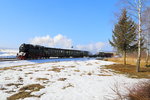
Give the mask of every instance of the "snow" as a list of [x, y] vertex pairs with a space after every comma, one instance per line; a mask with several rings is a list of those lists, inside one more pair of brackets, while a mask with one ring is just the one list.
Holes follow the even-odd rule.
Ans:
[[16, 58], [16, 56], [18, 52], [18, 50], [16, 49], [0, 49], [0, 58]]
[[[98, 60], [84, 60], [82, 61], [76, 60], [72, 61], [63, 61], [55, 62], [37, 63], [30, 65], [23, 66], [19, 67], [15, 67], [11, 69], [4, 70], [0, 70], [0, 100], [5, 100], [10, 96], [16, 93], [18, 93], [20, 88], [27, 85], [34, 84], [40, 84], [44, 86], [45, 88], [38, 90], [40, 91], [33, 92], [30, 94], [35, 95], [40, 97], [30, 97], [23, 99], [26, 100], [109, 100], [113, 100], [115, 99], [111, 97], [115, 97], [112, 88], [116, 88], [113, 86], [117, 83], [121, 90], [121, 86], [128, 86], [128, 85], [132, 87], [133, 84], [143, 80], [145, 79], [134, 79], [128, 78], [122, 75], [119, 75], [114, 73], [110, 70], [106, 69], [103, 69], [103, 66], [106, 65], [113, 64], [113, 62], [104, 61]], [[20, 84], [22, 84], [17, 87], [13, 85], [11, 86], [6, 85], [11, 83]], [[36, 80], [39, 78], [44, 78], [48, 80]], [[56, 67], [60, 71], [55, 71]], [[65, 80], [59, 80], [63, 78]], [[4, 89], [2, 91], [2, 88], [6, 88]]]
[[41, 63], [52, 62], [68, 61], [72, 61], [70, 60], [77, 61], [83, 61], [91, 59], [95, 59], [93, 58], [68, 58], [62, 59], [56, 58], [53, 58], [49, 59], [45, 59], [31, 60], [25, 60], [11, 61], [1, 61], [0, 64], [0, 68], [8, 67], [17, 66], [28, 65]]

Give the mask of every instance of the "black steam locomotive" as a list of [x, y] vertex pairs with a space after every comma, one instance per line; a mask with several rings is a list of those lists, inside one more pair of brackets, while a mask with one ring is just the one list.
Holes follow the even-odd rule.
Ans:
[[51, 57], [67, 58], [70, 57], [76, 58], [79, 57], [87, 57], [89, 54], [89, 52], [87, 51], [76, 50], [68, 49], [51, 48], [46, 47], [37, 45], [27, 44], [22, 44], [19, 48], [19, 53], [17, 54], [17, 58], [21, 60], [30, 59], [47, 59]]

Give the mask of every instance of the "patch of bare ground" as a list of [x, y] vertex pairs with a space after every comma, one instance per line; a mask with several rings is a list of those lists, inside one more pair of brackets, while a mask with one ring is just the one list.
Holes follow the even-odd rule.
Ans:
[[24, 71], [22, 69], [18, 69], [17, 71]]
[[33, 74], [33, 72], [26, 72], [28, 73], [24, 73], [27, 74]]
[[18, 81], [21, 82], [23, 82], [23, 78], [22, 77], [18, 77]]
[[70, 82], [68, 85], [63, 87], [62, 89], [65, 89], [70, 87], [74, 87]]
[[43, 81], [46, 80], [50, 80], [46, 78], [37, 78], [36, 80], [40, 81], [43, 80]]
[[[30, 94], [35, 91], [39, 91], [41, 89], [45, 87], [39, 84], [30, 84], [32, 85], [28, 85], [23, 87], [19, 89], [19, 93], [17, 93], [7, 98], [7, 100], [14, 100], [23, 99], [29, 97], [36, 97], [38, 96], [32, 95]], [[28, 91], [30, 92], [27, 92]]]
[[86, 74], [85, 70], [84, 72], [79, 75], [81, 76], [86, 75]]
[[35, 72], [39, 72], [41, 70], [34, 70]]
[[111, 72], [105, 69], [100, 68], [100, 71], [98, 72], [103, 73], [108, 73]]
[[113, 75], [105, 74], [96, 74], [99, 76], [111, 76]]
[[29, 90], [33, 92], [34, 91], [38, 91], [43, 88], [45, 87], [39, 84], [30, 84], [32, 85], [28, 85], [23, 87], [18, 90], [20, 91], [24, 91]]
[[17, 93], [7, 98], [7, 100], [14, 100], [23, 99], [27, 97], [32, 97], [33, 95], [32, 96], [30, 92], [20, 92], [18, 93]]
[[88, 72], [84, 71], [84, 72], [80, 74], [80, 76], [87, 75], [91, 76], [92, 75], [95, 73], [92, 71]]
[[89, 66], [93, 65], [90, 63], [85, 64], [88, 66]]
[[24, 85], [22, 84], [21, 84], [17, 83], [19, 84], [15, 83], [8, 83], [10, 84], [6, 84], [6, 86], [12, 86], [19, 87], [20, 85]]
[[140, 72], [136, 72], [136, 66], [134, 65], [128, 65], [118, 64], [115, 64], [111, 65], [107, 65], [103, 68], [107, 69], [111, 69], [114, 73], [121, 74], [123, 74], [131, 78], [146, 78], [150, 79], [150, 68], [142, 67], [140, 70]]
[[7, 93], [13, 93], [17, 91], [12, 90], [8, 90], [10, 91], [4, 91]]
[[92, 75], [92, 72], [88, 72], [87, 75], [90, 75], [88, 76]]
[[75, 68], [77, 66], [67, 66], [70, 68]]
[[48, 71], [61, 72], [61, 70], [65, 69], [63, 68], [51, 68], [53, 69], [49, 69]]
[[63, 81], [67, 80], [67, 78], [59, 78], [58, 81]]
[[2, 86], [1, 85], [0, 90], [8, 90]]
[[80, 72], [80, 70], [73, 70], [76, 72]]

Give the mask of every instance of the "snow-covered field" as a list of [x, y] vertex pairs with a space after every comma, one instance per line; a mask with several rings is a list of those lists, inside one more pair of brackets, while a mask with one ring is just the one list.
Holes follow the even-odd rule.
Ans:
[[25, 60], [11, 61], [1, 61], [0, 64], [0, 69], [5, 67], [20, 66], [25, 65], [36, 64], [40, 63], [53, 62], [68, 61], [73, 61], [71, 60], [76, 61], [83, 61], [93, 59], [95, 58], [66, 58], [62, 59], [56, 58], [52, 58], [50, 59], [45, 59], [31, 60]]
[[16, 49], [0, 49], [0, 58], [15, 58], [18, 52], [18, 50]]
[[[24, 98], [24, 100], [110, 100], [114, 100], [115, 95], [112, 90], [117, 83], [117, 85], [119, 89], [123, 89], [120, 87], [126, 85], [131, 86], [139, 81], [142, 81], [139, 79], [134, 79], [128, 78], [124, 76], [115, 74], [110, 70], [106, 69], [103, 69], [103, 65], [106, 65], [113, 64], [113, 62], [110, 62], [98, 60], [86, 60], [82, 61], [69, 61], [53, 62], [41, 63], [37, 63], [30, 65], [23, 65], [19, 67], [14, 67], [10, 69], [4, 70], [0, 70], [0, 100], [5, 100], [10, 96], [14, 94], [18, 93], [21, 91], [19, 89], [23, 87], [28, 85], [39, 84], [43, 86], [43, 88], [37, 91], [31, 91], [31, 90], [27, 88], [24, 92], [30, 93], [33, 97]], [[37, 88], [36, 86], [35, 89]]]

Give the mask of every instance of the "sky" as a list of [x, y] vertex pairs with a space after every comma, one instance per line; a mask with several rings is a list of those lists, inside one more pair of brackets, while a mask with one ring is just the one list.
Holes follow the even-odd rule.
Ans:
[[95, 52], [99, 50], [111, 51], [112, 49], [109, 44], [108, 41], [112, 36], [113, 23], [112, 21], [114, 18], [114, 13], [117, 9], [116, 4], [119, 0], [0, 0], [0, 48], [18, 48], [22, 43], [26, 43], [37, 44], [46, 46], [51, 47], [68, 48], [73, 47], [78, 49], [82, 49], [95, 50]]

